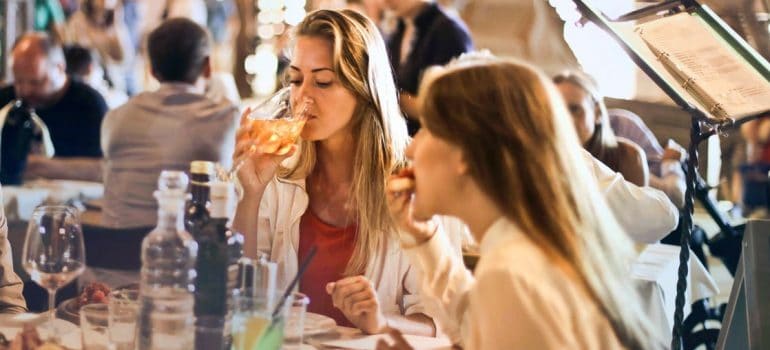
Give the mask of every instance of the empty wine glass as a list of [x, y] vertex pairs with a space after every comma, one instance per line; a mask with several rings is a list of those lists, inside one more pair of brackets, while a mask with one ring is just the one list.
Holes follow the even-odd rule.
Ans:
[[58, 289], [70, 283], [83, 272], [85, 265], [85, 251], [79, 215], [74, 207], [58, 205], [54, 206], [40, 206], [35, 209], [29, 222], [22, 255], [22, 265], [29, 274], [32, 280], [49, 292], [49, 322], [50, 338], [58, 340], [58, 333], [54, 326], [55, 302], [55, 294]]
[[279, 155], [285, 155], [297, 141], [305, 124], [312, 101], [306, 98], [292, 106], [291, 99], [291, 87], [284, 87], [276, 92], [252, 109], [247, 117], [247, 125], [249, 129], [248, 137], [252, 144], [248, 152], [236, 159], [231, 169], [226, 174], [220, 174], [220, 178], [227, 180], [232, 179], [248, 157], [255, 152]]

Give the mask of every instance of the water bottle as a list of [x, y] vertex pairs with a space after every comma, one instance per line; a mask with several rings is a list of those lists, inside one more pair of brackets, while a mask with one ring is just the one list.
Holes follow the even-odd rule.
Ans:
[[188, 179], [184, 172], [172, 171], [163, 171], [158, 181], [158, 190], [154, 193], [159, 205], [157, 227], [144, 238], [142, 245], [142, 263], [140, 287], [140, 312], [137, 328], [137, 349], [142, 350], [159, 349], [168, 350], [188, 350], [193, 348], [195, 334], [194, 301], [195, 264], [198, 251], [198, 245], [184, 228], [184, 209]]

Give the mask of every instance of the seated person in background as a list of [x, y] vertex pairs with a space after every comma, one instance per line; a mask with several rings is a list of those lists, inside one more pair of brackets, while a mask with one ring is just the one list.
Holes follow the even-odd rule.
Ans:
[[621, 109], [609, 109], [608, 113], [612, 129], [617, 136], [627, 139], [633, 142], [644, 150], [649, 170], [649, 185], [664, 192], [673, 203], [680, 209], [684, 207], [684, 195], [686, 188], [685, 176], [682, 166], [682, 162], [686, 155], [686, 151], [671, 139], [665, 149], [661, 147], [656, 137], [640, 117], [629, 111]]
[[238, 117], [237, 107], [226, 100], [213, 101], [204, 95], [205, 82], [210, 75], [210, 40], [204, 28], [187, 19], [177, 18], [166, 21], [149, 34], [147, 48], [153, 76], [162, 83], [157, 91], [145, 92], [135, 96], [122, 106], [108, 113], [102, 126], [102, 147], [105, 157], [104, 183], [105, 191], [102, 224], [115, 228], [155, 226], [157, 216], [157, 203], [152, 194], [157, 187], [157, 179], [162, 169], [187, 171], [192, 160], [204, 160], [222, 163], [228, 167], [233, 150]]
[[400, 104], [403, 111], [406, 116], [410, 135], [414, 134], [419, 127], [416, 96], [419, 83], [424, 70], [434, 65], [446, 64], [453, 58], [473, 49], [473, 42], [470, 34], [466, 26], [460, 18], [449, 14], [433, 0], [387, 0], [383, 2], [385, 8], [393, 12], [399, 18], [396, 30], [387, 37], [387, 46], [391, 63], [396, 75], [396, 82], [400, 92]]
[[21, 99], [27, 106], [32, 107], [47, 127], [55, 150], [53, 159], [31, 153], [28, 159], [25, 177], [30, 178], [40, 177], [62, 179], [75, 179], [97, 181], [101, 180], [100, 126], [108, 105], [96, 90], [81, 82], [69, 79], [66, 74], [66, 64], [62, 47], [45, 34], [39, 33], [28, 33], [20, 37], [15, 44], [10, 56], [13, 85], [0, 89], [0, 108], [17, 99]]
[[[407, 150], [407, 157], [412, 160], [412, 176], [392, 176], [388, 182], [387, 200], [392, 215], [400, 227], [401, 243], [423, 272], [423, 292], [441, 304], [447, 316], [438, 319], [446, 329], [461, 329], [461, 345], [467, 349], [662, 349], [665, 345], [648, 320], [628, 274], [628, 265], [634, 254], [630, 241], [613, 217], [590, 174], [569, 114], [558, 92], [547, 78], [530, 67], [510, 61], [488, 59], [462, 62], [428, 74], [420, 91], [422, 128]], [[473, 275], [466, 269], [460, 260], [446, 253], [451, 250], [445, 236], [435, 231], [431, 220], [432, 215], [456, 216], [464, 221], [480, 244], [480, 259]]]
[[125, 92], [128, 63], [132, 61], [134, 54], [133, 46], [124, 19], [121, 2], [116, 0], [82, 0], [80, 9], [68, 18], [67, 29], [67, 38], [66, 43], [80, 45], [97, 51], [106, 71], [108, 77], [118, 90]]
[[[397, 105], [397, 93], [382, 37], [372, 21], [354, 10], [321, 10], [310, 13], [294, 30], [293, 56], [288, 69], [292, 103], [296, 107], [309, 101], [309, 119], [302, 130], [300, 145], [288, 140], [274, 146], [280, 149], [291, 147], [287, 154], [248, 152], [254, 143], [247, 135], [253, 130], [245, 123], [240, 132], [235, 157], [248, 156], [238, 175], [245, 193], [237, 208], [233, 227], [245, 235], [244, 255], [255, 258], [261, 251], [278, 264], [278, 287], [285, 288], [313, 246], [318, 246], [317, 254], [299, 283], [299, 290], [312, 300], [307, 310], [334, 318], [339, 325], [358, 328], [368, 334], [384, 332], [389, 326], [411, 334], [434, 335], [435, 327], [418, 292], [417, 273], [398, 246], [395, 224], [389, 216], [385, 202], [385, 178], [404, 164], [404, 151], [409, 140], [406, 125]], [[449, 253], [461, 259], [456, 245]], [[293, 152], [298, 154], [282, 163]]]
[[622, 174], [626, 180], [640, 186], [648, 186], [648, 171], [645, 156], [642, 150], [631, 141], [616, 137], [610, 125], [608, 114], [601, 95], [590, 77], [574, 72], [564, 72], [554, 77], [553, 79], [561, 93], [573, 117], [573, 123], [583, 147], [594, 156], [613, 170]]
[[75, 78], [87, 84], [98, 91], [104, 98], [109, 108], [113, 109], [125, 103], [128, 99], [127, 94], [118, 90], [113, 87], [105, 80], [104, 71], [96, 53], [90, 49], [77, 45], [68, 45], [64, 47], [64, 53], [66, 61], [66, 69], [67, 73], [71, 78]]
[[[0, 208], [0, 314], [22, 313], [27, 311], [25, 299], [22, 293], [23, 289], [23, 283], [19, 276], [14, 272], [13, 261], [10, 242], [8, 240], [8, 226], [4, 211], [4, 208]], [[0, 188], [0, 201], [2, 201], [2, 192]], [[23, 247], [17, 247], [18, 250]]]
[[677, 209], [662, 191], [647, 186], [643, 187], [638, 186], [624, 179], [621, 174], [612, 170], [585, 150], [583, 150], [583, 156], [607, 203], [616, 219], [627, 234], [637, 243], [656, 243], [676, 228], [679, 220], [679, 213]]
[[745, 164], [740, 165], [734, 173], [734, 185], [734, 198], [742, 207], [744, 216], [759, 217], [767, 217], [770, 209], [770, 181], [767, 176], [770, 169], [770, 116], [764, 116], [760, 118], [741, 125], [741, 135], [746, 142], [745, 153]]

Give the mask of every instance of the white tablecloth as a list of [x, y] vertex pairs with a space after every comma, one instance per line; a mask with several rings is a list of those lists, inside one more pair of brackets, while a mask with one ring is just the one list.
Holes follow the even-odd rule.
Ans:
[[39, 205], [47, 203], [52, 204], [62, 204], [72, 200], [81, 200], [83, 201], [102, 197], [104, 190], [102, 183], [67, 180], [34, 180], [25, 183], [23, 186], [3, 186], [3, 202], [6, 216], [9, 220], [28, 221], [34, 208]]
[[[655, 325], [659, 325], [667, 340], [670, 341], [675, 308], [676, 288], [678, 272], [680, 247], [666, 244], [654, 244], [646, 247], [633, 264], [631, 269], [632, 277], [637, 281], [637, 288], [643, 299], [645, 310]], [[719, 290], [716, 283], [705, 268], [694, 254], [690, 252], [689, 266], [687, 282], [687, 290], [685, 297], [684, 318], [689, 314], [692, 302], [719, 294]]]

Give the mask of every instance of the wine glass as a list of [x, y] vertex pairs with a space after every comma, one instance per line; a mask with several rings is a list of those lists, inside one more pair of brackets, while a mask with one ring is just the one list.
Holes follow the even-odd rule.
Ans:
[[58, 335], [54, 325], [55, 305], [55, 295], [57, 290], [71, 282], [82, 273], [85, 267], [85, 251], [79, 215], [74, 207], [59, 205], [50, 206], [44, 205], [35, 209], [29, 222], [22, 257], [22, 263], [24, 268], [29, 274], [32, 280], [49, 292], [49, 320], [50, 338], [57, 341]]
[[307, 120], [309, 109], [313, 101], [306, 98], [293, 107], [291, 101], [291, 88], [290, 86], [277, 91], [252, 109], [247, 117], [247, 125], [249, 129], [248, 137], [252, 144], [248, 152], [236, 159], [231, 169], [219, 177], [225, 180], [233, 179], [238, 170], [249, 156], [255, 152], [279, 155], [285, 155], [297, 141]]

